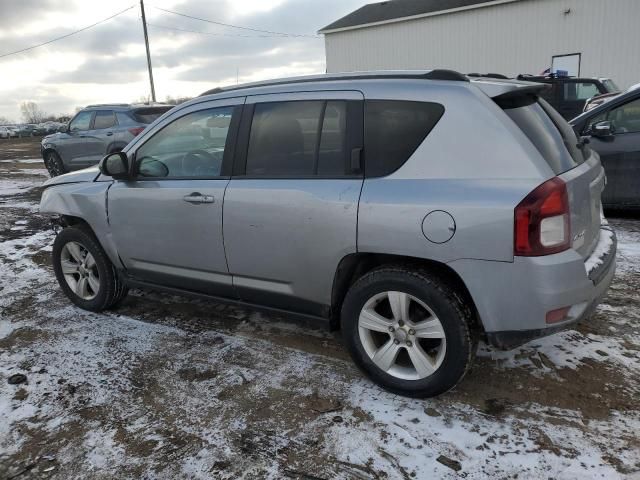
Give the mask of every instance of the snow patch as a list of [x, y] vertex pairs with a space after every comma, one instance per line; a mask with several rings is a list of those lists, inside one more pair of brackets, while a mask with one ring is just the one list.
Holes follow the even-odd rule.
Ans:
[[600, 232], [599, 240], [594, 250], [585, 262], [585, 267], [587, 274], [590, 274], [592, 270], [593, 270], [604, 262], [604, 259], [611, 250], [613, 244], [614, 234], [610, 229], [602, 228]]

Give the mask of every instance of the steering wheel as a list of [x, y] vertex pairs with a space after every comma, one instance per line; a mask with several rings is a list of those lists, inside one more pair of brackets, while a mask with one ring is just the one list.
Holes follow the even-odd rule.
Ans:
[[182, 160], [182, 170], [185, 174], [185, 176], [216, 176], [220, 174], [221, 161], [209, 152], [202, 149], [198, 149], [186, 153]]

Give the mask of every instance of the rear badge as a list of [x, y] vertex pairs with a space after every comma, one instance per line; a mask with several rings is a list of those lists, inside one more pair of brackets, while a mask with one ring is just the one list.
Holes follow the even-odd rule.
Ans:
[[576, 234], [573, 238], [573, 246], [574, 248], [578, 248], [584, 244], [585, 230], [582, 230], [580, 233]]

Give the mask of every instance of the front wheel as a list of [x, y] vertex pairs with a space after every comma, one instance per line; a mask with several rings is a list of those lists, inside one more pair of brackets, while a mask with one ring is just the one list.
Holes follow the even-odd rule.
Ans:
[[341, 316], [344, 341], [354, 361], [371, 379], [384, 388], [395, 393], [413, 397], [429, 397], [438, 395], [451, 389], [461, 380], [471, 365], [475, 352], [475, 343], [470, 326], [472, 322], [471, 312], [451, 286], [438, 277], [421, 270], [413, 270], [401, 267], [384, 267], [372, 271], [360, 278], [350, 289], [343, 304]]
[[54, 271], [59, 284], [66, 296], [74, 303], [84, 309], [97, 312], [114, 306], [126, 296], [127, 289], [122, 282], [108, 257], [90, 230], [79, 226], [72, 226], [64, 229], [57, 236], [54, 242], [52, 256]]
[[47, 169], [51, 177], [58, 176], [68, 172], [67, 171], [61, 159], [57, 153], [52, 151], [47, 151], [44, 156], [44, 162]]

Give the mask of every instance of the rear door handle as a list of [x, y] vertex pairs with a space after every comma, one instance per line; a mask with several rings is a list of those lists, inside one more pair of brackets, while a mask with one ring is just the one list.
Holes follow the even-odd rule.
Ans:
[[107, 131], [106, 136], [112, 136], [113, 134], [113, 132], [108, 132]]
[[214, 203], [214, 197], [211, 195], [203, 195], [197, 191], [185, 196], [182, 199], [186, 202], [193, 204], [197, 204]]

